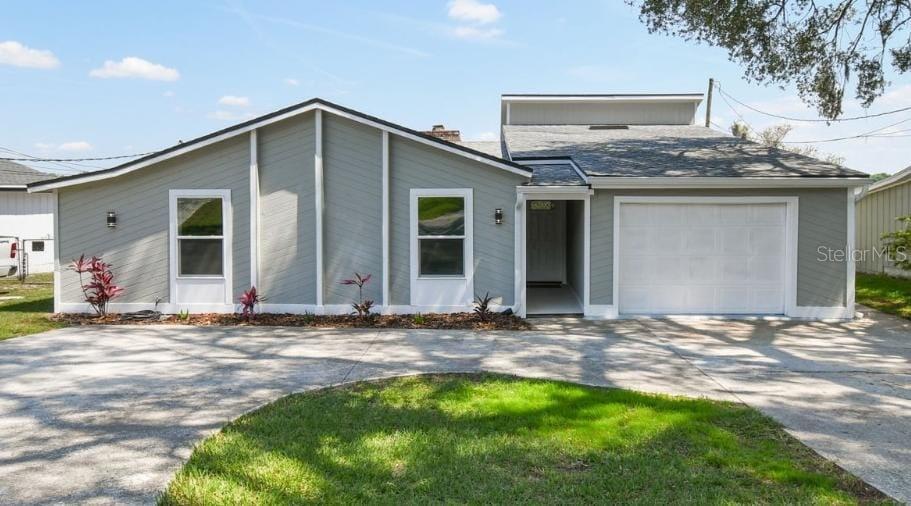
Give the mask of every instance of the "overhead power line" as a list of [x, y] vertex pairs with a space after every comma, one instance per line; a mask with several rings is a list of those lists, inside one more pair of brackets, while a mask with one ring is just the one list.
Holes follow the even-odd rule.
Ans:
[[[22, 156], [26, 156], [26, 158], [18, 158], [0, 157], [0, 160], [13, 161], [53, 162], [73, 162], [96, 161], [114, 160], [117, 159], [134, 158], [153, 154], [156, 152], [147, 152], [138, 154], [101, 157], [71, 158], [46, 158], [34, 157], [29, 155], [21, 154]], [[13, 151], [8, 149], [7, 149], [7, 151]]]
[[738, 99], [725, 91], [721, 88], [720, 83], [716, 82], [715, 86], [719, 93], [729, 98], [744, 107], [760, 114], [790, 121], [827, 123], [853, 121], [868, 119], [895, 114], [907, 111], [911, 111], [911, 106], [902, 108], [868, 115], [831, 119], [809, 118], [800, 118], [781, 115], [764, 111], [748, 104]]

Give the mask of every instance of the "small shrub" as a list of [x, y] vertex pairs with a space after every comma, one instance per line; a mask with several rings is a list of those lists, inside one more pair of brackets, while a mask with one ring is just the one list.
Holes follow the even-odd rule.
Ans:
[[412, 319], [414, 324], [419, 326], [423, 326], [426, 322], [426, 318], [420, 313], [417, 313], [413, 315]]
[[305, 311], [304, 315], [302, 317], [303, 322], [308, 325], [312, 324], [315, 320], [316, 319], [315, 314], [309, 311]]
[[[90, 304], [93, 309], [100, 317], [107, 314], [108, 303], [122, 293], [124, 289], [114, 284], [114, 276], [110, 264], [103, 262], [101, 258], [94, 256], [90, 259], [86, 259], [82, 254], [78, 259], [74, 259], [69, 268], [79, 274], [80, 283], [85, 301]], [[88, 282], [83, 279], [86, 273], [89, 277]]]
[[255, 306], [265, 300], [257, 291], [254, 285], [252, 287], [244, 292], [241, 296], [239, 300], [242, 307], [242, 316], [245, 321], [249, 321], [252, 320], [255, 314]]
[[903, 230], [885, 234], [882, 237], [888, 257], [893, 261], [896, 266], [904, 270], [911, 270], [911, 216], [903, 216], [896, 219], [904, 225]]
[[180, 310], [178, 314], [178, 319], [181, 321], [188, 321], [190, 316], [190, 313], [188, 309], [183, 309], [185, 310]]
[[474, 311], [482, 322], [487, 322], [493, 313], [490, 308], [490, 304], [493, 299], [488, 292], [482, 297], [476, 295], [474, 302]]
[[372, 277], [371, 273], [364, 276], [362, 276], [355, 271], [354, 278], [342, 280], [339, 284], [346, 285], [356, 285], [358, 288], [358, 300], [351, 305], [359, 317], [363, 318], [368, 316], [373, 305], [374, 305], [374, 301], [369, 299], [364, 299], [363, 294], [363, 287], [369, 282]]

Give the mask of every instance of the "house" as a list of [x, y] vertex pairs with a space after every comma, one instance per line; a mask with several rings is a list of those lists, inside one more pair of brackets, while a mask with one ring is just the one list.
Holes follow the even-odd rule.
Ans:
[[898, 221], [898, 218], [911, 215], [911, 166], [889, 177], [871, 185], [858, 195], [856, 206], [856, 231], [858, 255], [856, 259], [857, 269], [862, 272], [876, 274], [886, 274], [896, 276], [911, 277], [911, 273], [896, 267], [889, 257], [884, 254], [882, 236], [902, 229], [904, 225]]
[[[53, 249], [52, 245], [54, 234], [54, 195], [45, 193], [28, 193], [27, 184], [55, 177], [21, 164], [5, 160], [0, 160], [0, 243], [6, 245], [2, 250], [4, 257], [0, 263], [3, 267], [3, 274], [7, 272], [7, 263], [16, 265], [18, 273], [24, 270], [29, 273], [52, 272], [54, 267]], [[16, 258], [9, 258], [8, 248], [15, 241], [17, 250]]]
[[592, 318], [662, 314], [782, 315], [809, 318], [849, 318], [853, 316], [853, 263], [819, 256], [818, 248], [843, 251], [853, 245], [853, 190], [867, 181], [867, 175], [788, 152], [765, 148], [694, 124], [701, 95], [504, 95], [501, 99], [501, 140], [492, 144], [450, 141], [316, 98], [177, 145], [110, 169], [30, 184], [30, 192], [54, 192], [59, 207], [56, 311], [85, 311], [77, 276], [63, 267], [79, 254], [101, 255], [114, 265], [118, 283], [127, 289], [112, 310], [148, 309], [158, 300], [163, 311], [233, 311], [240, 292], [254, 284], [268, 299], [261, 310], [275, 312], [348, 313], [356, 292], [338, 282], [356, 272], [374, 274], [365, 291], [381, 312], [468, 311], [475, 295], [491, 294], [499, 309], [512, 308], [517, 314], [580, 313]]

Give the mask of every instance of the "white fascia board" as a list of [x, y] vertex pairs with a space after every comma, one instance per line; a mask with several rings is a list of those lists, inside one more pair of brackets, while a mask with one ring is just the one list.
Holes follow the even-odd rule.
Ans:
[[117, 177], [222, 141], [313, 110], [321, 110], [398, 135], [405, 138], [427, 145], [491, 166], [519, 175], [530, 178], [531, 174], [516, 167], [464, 151], [455, 147], [435, 142], [403, 130], [385, 125], [360, 116], [343, 111], [322, 103], [314, 103], [274, 117], [268, 118], [199, 142], [193, 143], [187, 146], [114, 171], [92, 174], [87, 174], [83, 177], [37, 185], [26, 190], [31, 193], [71, 186]]
[[580, 198], [591, 193], [591, 189], [587, 186], [549, 186], [540, 185], [536, 186], [517, 186], [516, 190], [518, 194], [523, 195], [572, 195], [577, 196]]
[[590, 176], [589, 181], [592, 187], [596, 189], [616, 189], [679, 188], [834, 188], [843, 188], [864, 186], [868, 180], [859, 178], [769, 177], [622, 177]]
[[591, 95], [563, 95], [541, 96], [507, 95], [501, 96], [501, 101], [506, 103], [515, 102], [537, 103], [558, 102], [564, 103], [567, 102], [631, 102], [641, 103], [656, 102], [700, 102], [704, 99], [702, 94], [695, 95], [679, 94], [669, 94], [667, 95], [643, 95], [613, 96], [607, 95], [603, 96]]

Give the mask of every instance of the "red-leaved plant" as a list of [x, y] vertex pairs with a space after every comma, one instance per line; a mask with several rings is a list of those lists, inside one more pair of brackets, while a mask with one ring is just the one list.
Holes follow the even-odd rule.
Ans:
[[372, 276], [370, 273], [362, 277], [359, 273], [355, 272], [353, 279], [346, 279], [341, 281], [340, 284], [345, 285], [357, 285], [359, 292], [357, 302], [352, 304], [353, 309], [356, 311], [358, 316], [362, 318], [368, 316], [372, 307], [375, 304], [373, 300], [363, 298], [363, 288], [370, 280]]
[[[82, 254], [78, 259], [74, 259], [70, 268], [79, 274], [80, 282], [85, 301], [90, 305], [100, 317], [107, 314], [108, 303], [122, 293], [124, 289], [113, 283], [113, 275], [110, 264], [103, 262], [101, 258], [94, 256], [87, 260]], [[84, 274], [89, 276], [88, 282], [84, 282]]]
[[242, 306], [242, 316], [244, 320], [248, 321], [254, 318], [255, 312], [255, 306], [265, 300], [257, 291], [256, 286], [251, 286], [251, 288], [243, 292], [239, 300], [239, 301]]

